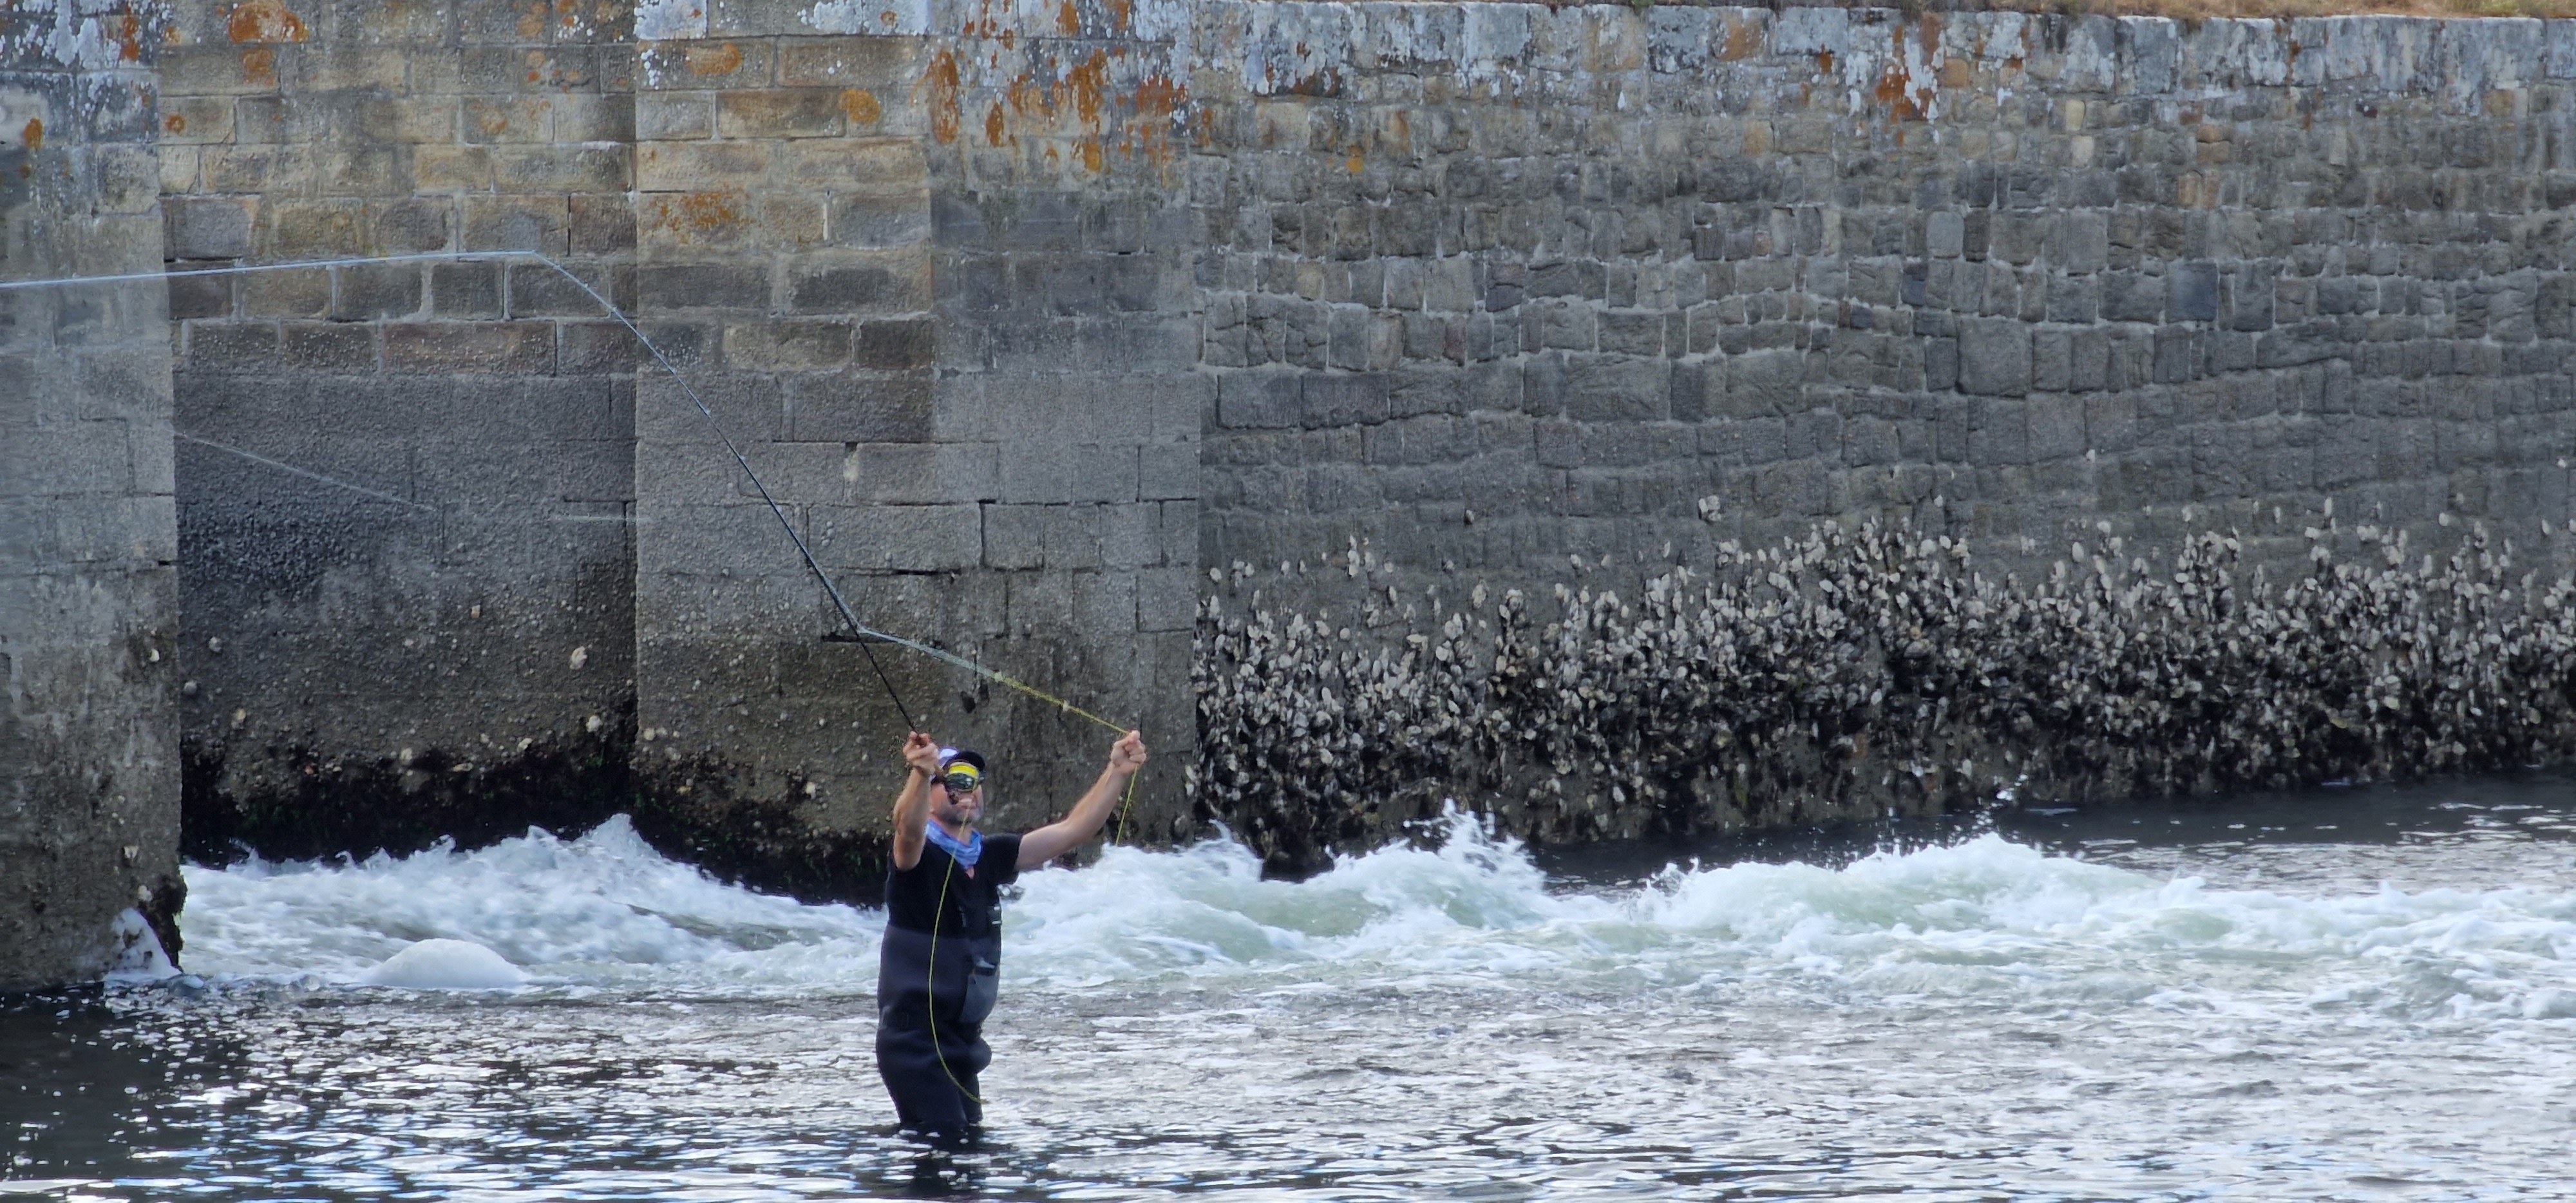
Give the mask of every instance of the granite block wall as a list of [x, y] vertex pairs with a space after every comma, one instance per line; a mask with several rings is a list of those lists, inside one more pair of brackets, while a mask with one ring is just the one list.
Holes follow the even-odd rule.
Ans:
[[[149, 282], [0, 292], [0, 991], [93, 977], [131, 955], [148, 929], [177, 951], [179, 771], [175, 662], [177, 620], [168, 355], [161, 288]], [[103, 5], [0, 11], [0, 282], [155, 271], [160, 232], [151, 142], [157, 21]]]
[[2556, 180], [2572, 167], [2554, 23], [2356, 18], [2283, 23], [1902, 13], [1886, 10], [1250, 4], [1205, 15], [1207, 79], [1198, 92], [1219, 133], [1193, 198], [1208, 226], [1206, 363], [1220, 390], [1207, 457], [1209, 563], [1312, 561], [1356, 533], [1404, 569], [1571, 582], [1603, 563], [1702, 561], [1720, 540], [1768, 541], [1829, 517], [1890, 516], [2046, 557], [2105, 516], [2131, 541], [2179, 535], [2182, 506], [2262, 540], [2293, 543], [2326, 498], [2393, 523], [2431, 523], [2443, 512], [2533, 524], [2566, 508], [2564, 221]]
[[[2576, 36], [2564, 23], [2355, 18], [2267, 22], [1790, 9], [1251, 4], [1198, 8], [1195, 94], [1212, 132], [1191, 191], [1203, 230], [1204, 370], [1218, 385], [1203, 457], [1202, 561], [1211, 568], [1202, 718], [1210, 813], [1234, 813], [1291, 863], [1338, 839], [1365, 843], [1455, 791], [1542, 839], [1851, 819], [1988, 802], [1999, 793], [2201, 789], [2554, 759], [2570, 750], [2562, 665], [2482, 703], [2533, 721], [2487, 750], [2422, 758], [2310, 747], [2299, 734], [2252, 736], [2252, 712], [2286, 698], [2216, 653], [2176, 651], [2167, 667], [2251, 691], [2151, 770], [2033, 751], [2113, 736], [1979, 711], [1998, 731], [1917, 739], [1943, 723], [1885, 640], [1931, 621], [1835, 604], [1832, 588], [1891, 589], [1918, 538], [1986, 583], [1913, 584], [2014, 614], [2073, 576], [2163, 581], [2200, 533], [2224, 538], [2237, 600], [2328, 572], [2315, 555], [2437, 555], [2384, 591], [2450, 597], [2438, 560], [2466, 538], [2545, 578], [2569, 568], [2568, 191]], [[1729, 652], [1653, 689], [1606, 667], [1655, 644], [1642, 624], [1720, 622], [1799, 650], [1772, 674], [1725, 680]], [[1765, 700], [1824, 675], [1864, 683], [1829, 715], [1772, 713]], [[1968, 697], [2006, 697], [2010, 648], [1966, 641]], [[1899, 625], [1866, 638], [1771, 629], [1783, 611]], [[1702, 608], [1675, 568], [1778, 587]], [[1566, 694], [1504, 704], [1496, 666], [1542, 674]], [[2359, 685], [2317, 705], [2318, 730], [2354, 728]], [[1581, 727], [1606, 706], [1592, 745], [1553, 744], [1530, 725]], [[1817, 565], [1867, 545], [1883, 563], [1842, 577]], [[2318, 654], [2355, 666], [2384, 655], [2360, 645]], [[2112, 634], [2141, 620], [2115, 605], [2096, 618]]]
[[[276, 853], [490, 835], [629, 808], [664, 846], [765, 883], [819, 895], [865, 895], [902, 719], [773, 517], [695, 408], [707, 404], [860, 615], [1144, 727], [1156, 745], [1134, 831], [1160, 840], [1227, 820], [1293, 868], [1456, 795], [1543, 839], [1841, 819], [1990, 800], [1994, 775], [1942, 767], [2035, 748], [1895, 747], [1872, 724], [1935, 728], [1881, 696], [1839, 733], [1796, 718], [1799, 767], [1727, 784], [1706, 764], [1641, 785], [1597, 771], [1610, 746], [1430, 745], [1408, 690], [1470, 711], [1597, 632], [1674, 570], [1820, 580], [1809, 547], [1958, 565], [1961, 606], [2016, 605], [2091, 572], [2164, 577], [2208, 535], [2275, 585], [2403, 546], [2408, 562], [2474, 538], [2468, 573], [2567, 569], [2569, 107], [2576, 25], [2374, 18], [2274, 22], [1627, 5], [577, 0], [386, 5], [178, 4], [155, 118], [176, 363], [182, 670], [193, 848], [246, 839]], [[2100, 793], [2482, 765], [2562, 754], [2568, 732], [2551, 667], [2499, 706], [2532, 720], [2382, 756], [2432, 720], [2327, 749], [2014, 770]], [[907, 653], [879, 650], [904, 709], [933, 730], [1002, 754], [997, 824], [1038, 822], [1093, 776], [1108, 731]], [[545, 253], [634, 313], [686, 387], [538, 263], [495, 253]], [[451, 258], [219, 276], [204, 267], [406, 254]], [[1371, 672], [1444, 647], [1469, 658], [1440, 681]], [[2418, 598], [2477, 583], [2426, 560], [2397, 591]], [[1277, 660], [1297, 624], [1334, 640], [1309, 663]], [[2185, 723], [2154, 738], [2252, 749]]]
[[[173, 330], [189, 853], [219, 859], [246, 845], [294, 857], [516, 835], [532, 822], [581, 827], [627, 806], [627, 751], [633, 742], [633, 339], [548, 260], [615, 302], [632, 306], [636, 291], [631, 156], [636, 51], [622, 4], [324, 4], [176, 3], [162, 65], [158, 140]], [[248, 274], [210, 269], [379, 257], [391, 260]], [[419, 259], [454, 252], [528, 252], [529, 258]]]

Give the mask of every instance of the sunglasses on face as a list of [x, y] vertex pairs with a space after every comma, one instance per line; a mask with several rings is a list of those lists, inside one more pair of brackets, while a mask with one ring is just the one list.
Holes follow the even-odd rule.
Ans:
[[951, 796], [971, 793], [980, 787], [980, 779], [977, 775], [962, 773], [951, 773], [941, 777], [940, 782]]

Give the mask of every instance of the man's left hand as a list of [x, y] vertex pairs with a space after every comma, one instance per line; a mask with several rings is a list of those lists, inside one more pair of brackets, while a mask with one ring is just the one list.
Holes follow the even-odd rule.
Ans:
[[1141, 768], [1149, 757], [1140, 732], [1131, 730], [1114, 743], [1110, 753], [1109, 770], [1122, 775], [1132, 774]]

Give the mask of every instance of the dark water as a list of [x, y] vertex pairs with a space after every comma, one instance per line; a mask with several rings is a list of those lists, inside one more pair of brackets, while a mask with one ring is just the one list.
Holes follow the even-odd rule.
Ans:
[[[654, 856], [625, 829], [358, 865], [192, 870], [189, 976], [16, 1001], [0, 1012], [0, 1198], [309, 1199], [1383, 1198], [2478, 1199], [2569, 1197], [2564, 1150], [2576, 1112], [2576, 785], [2552, 776], [2002, 816], [1990, 830], [1927, 828], [1686, 848], [1599, 848], [1532, 857], [1459, 827], [1439, 850], [1384, 850], [1305, 883], [1264, 882], [1239, 848], [1112, 854], [1092, 870], [1035, 874], [1012, 910], [986, 1148], [934, 1155], [895, 1135], [869, 1060], [876, 914], [747, 895]], [[525, 980], [508, 990], [392, 989], [384, 962], [422, 939], [472, 940]], [[410, 981], [476, 968], [411, 952]]]

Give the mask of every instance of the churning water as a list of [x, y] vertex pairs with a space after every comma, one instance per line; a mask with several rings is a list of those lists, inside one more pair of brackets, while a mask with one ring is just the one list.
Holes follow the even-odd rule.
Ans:
[[653, 854], [621, 820], [569, 841], [538, 833], [478, 852], [190, 870], [185, 976], [15, 1004], [0, 1019], [0, 1195], [133, 1199], [834, 1199], [864, 1197], [1335, 1199], [1417, 1198], [2452, 1199], [2568, 1197], [2576, 1061], [2576, 787], [2556, 777], [2237, 800], [2226, 805], [2024, 814], [1997, 830], [1918, 833], [1914, 846], [1711, 847], [1675, 866], [1670, 849], [1620, 848], [1536, 858], [1463, 822], [1299, 883], [1260, 881], [1252, 856], [1222, 841], [1168, 854], [1115, 849], [1090, 869], [1033, 873], [1008, 913], [1004, 1003], [992, 1021], [986, 1146], [934, 1155], [897, 1136], [870, 1061], [878, 912], [753, 895]]

